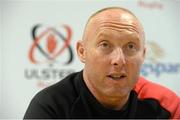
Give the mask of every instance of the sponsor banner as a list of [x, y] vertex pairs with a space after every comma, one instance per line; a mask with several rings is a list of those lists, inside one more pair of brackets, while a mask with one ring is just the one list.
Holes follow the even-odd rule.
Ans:
[[[154, 82], [159, 83], [169, 88], [175, 92], [179, 95], [180, 95], [180, 91], [177, 84], [180, 84], [179, 77], [180, 79], [180, 55], [176, 52], [180, 50], [179, 49], [178, 44], [179, 46], [179, 32], [180, 34], [178, 20], [180, 15], [175, 13], [177, 12], [175, 11], [179, 11], [179, 2], [175, 0], [173, 1], [152, 1], [154, 0], [149, 1], [145, 1], [139, 0], [138, 2], [139, 10], [143, 10], [143, 12], [139, 12], [137, 11], [140, 16], [139, 17], [142, 22], [145, 29], [146, 37], [146, 39], [148, 50], [145, 62], [140, 73], [144, 76]], [[142, 17], [145, 15], [147, 17]], [[172, 17], [175, 15], [177, 17]]]
[[121, 6], [130, 9], [139, 18], [143, 25], [145, 30], [147, 47], [148, 50], [145, 62], [141, 71], [141, 75], [154, 82], [162, 84], [172, 90], [180, 96], [180, 90], [178, 89], [180, 74], [180, 55], [178, 54], [179, 48], [179, 36], [180, 32], [178, 27], [179, 25], [180, 16], [177, 11], [180, 9], [179, 2], [175, 0], [133, 0], [122, 1], [116, 0], [110, 1], [104, 0], [98, 1], [94, 0], [60, 1], [24, 1], [20, 1], [8, 2], [4, 2], [3, 6], [2, 17], [3, 24], [0, 28], [0, 32], [2, 37], [0, 45], [2, 54], [0, 61], [2, 67], [2, 73], [0, 70], [0, 76], [2, 79], [0, 93], [2, 90], [1, 98], [2, 106], [0, 110], [3, 110], [0, 118], [22, 118], [26, 109], [30, 101], [37, 92], [59, 81], [69, 74], [83, 69], [83, 64], [78, 59], [76, 52], [76, 42], [82, 38], [84, 27], [89, 16], [96, 11], [102, 8], [110, 6]]

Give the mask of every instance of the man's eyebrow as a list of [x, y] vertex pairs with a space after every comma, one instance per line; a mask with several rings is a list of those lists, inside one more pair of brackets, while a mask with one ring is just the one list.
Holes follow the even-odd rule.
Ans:
[[141, 41], [139, 37], [137, 36], [131, 35], [126, 36], [128, 37], [129, 41], [134, 42], [140, 42]]

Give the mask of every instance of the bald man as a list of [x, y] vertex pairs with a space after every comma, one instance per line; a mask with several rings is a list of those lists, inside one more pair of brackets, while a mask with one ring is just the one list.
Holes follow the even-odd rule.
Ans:
[[144, 60], [146, 51], [145, 42], [145, 37], [143, 28], [136, 16], [127, 9], [116, 7], [110, 7], [101, 10], [92, 15], [87, 22], [82, 40], [79, 40], [76, 47], [78, 56], [81, 62], [84, 63], [84, 69], [79, 72], [71, 74], [59, 82], [43, 90], [36, 95], [31, 102], [25, 114], [24, 118], [97, 118], [180, 118], [180, 100], [177, 95], [168, 89], [159, 85], [150, 82], [141, 77], [140, 76], [140, 70]]

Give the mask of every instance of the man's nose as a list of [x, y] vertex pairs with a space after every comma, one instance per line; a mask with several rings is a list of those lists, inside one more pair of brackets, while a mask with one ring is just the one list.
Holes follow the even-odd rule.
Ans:
[[115, 49], [112, 53], [111, 64], [116, 66], [120, 66], [126, 63], [125, 55], [124, 54], [122, 49], [120, 48]]

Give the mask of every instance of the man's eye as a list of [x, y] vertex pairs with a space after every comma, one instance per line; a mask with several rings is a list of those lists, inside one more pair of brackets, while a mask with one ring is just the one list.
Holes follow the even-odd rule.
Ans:
[[99, 45], [103, 48], [109, 48], [110, 47], [109, 43], [105, 42], [103, 42]]
[[101, 46], [104, 47], [108, 47], [108, 44], [106, 43], [102, 43]]
[[131, 49], [135, 48], [134, 47], [134, 44], [128, 44], [128, 48]]
[[136, 45], [133, 43], [128, 43], [127, 45], [127, 49], [131, 50], [136, 49]]
[[125, 45], [123, 52], [124, 50], [124, 52], [127, 56], [131, 56], [135, 55], [138, 51], [138, 47], [137, 46], [135, 43], [129, 42], [131, 43], [126, 44], [126, 47]]

